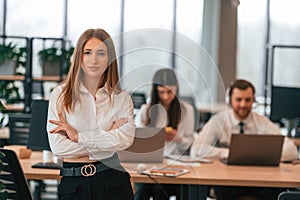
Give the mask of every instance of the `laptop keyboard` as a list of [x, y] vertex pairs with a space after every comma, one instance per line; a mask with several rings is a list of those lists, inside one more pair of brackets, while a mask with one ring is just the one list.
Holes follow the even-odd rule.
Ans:
[[56, 163], [50, 162], [40, 162], [35, 164], [34, 165], [33, 163], [32, 168], [39, 168], [54, 169], [60, 169], [60, 165]]

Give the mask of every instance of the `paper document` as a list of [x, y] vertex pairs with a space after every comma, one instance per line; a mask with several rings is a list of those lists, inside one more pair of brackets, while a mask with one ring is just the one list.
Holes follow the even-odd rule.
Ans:
[[161, 167], [153, 167], [153, 168], [143, 171], [142, 174], [144, 174], [154, 176], [159, 176], [176, 177], [190, 172], [189, 171], [188, 169], [175, 168], [167, 167], [159, 168]]
[[181, 162], [192, 163], [194, 162], [199, 163], [211, 163], [212, 161], [212, 160], [200, 158], [193, 158], [187, 155], [169, 155], [165, 157], [167, 157], [167, 158]]

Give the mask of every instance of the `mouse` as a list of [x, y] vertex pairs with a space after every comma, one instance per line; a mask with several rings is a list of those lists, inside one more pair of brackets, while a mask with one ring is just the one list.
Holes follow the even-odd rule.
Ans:
[[138, 163], [140, 164], [137, 164], [137, 172], [140, 173], [141, 173], [147, 169], [147, 168], [146, 164], [142, 163]]

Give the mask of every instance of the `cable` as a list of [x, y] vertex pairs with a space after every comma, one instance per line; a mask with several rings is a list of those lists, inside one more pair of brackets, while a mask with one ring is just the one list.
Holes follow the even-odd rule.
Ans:
[[141, 163], [139, 165], [138, 163], [137, 169], [134, 169], [130, 167], [126, 167], [126, 168], [131, 170], [141, 175], [145, 175], [149, 177], [157, 186], [158, 184], [159, 189], [161, 189], [163, 193], [163, 195], [167, 198], [169, 198], [169, 194], [168, 193], [160, 183], [153, 177], [149, 174], [145, 173], [142, 172], [146, 170], [146, 165]]
[[165, 197], [169, 198], [169, 194], [167, 192], [159, 182], [153, 177], [149, 174], [141, 174], [143, 175], [147, 175], [157, 186], [158, 184], [158, 186], [162, 191]]

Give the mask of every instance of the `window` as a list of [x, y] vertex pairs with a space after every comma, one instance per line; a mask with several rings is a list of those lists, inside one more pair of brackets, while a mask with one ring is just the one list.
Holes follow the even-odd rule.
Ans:
[[267, 0], [240, 0], [240, 4], [238, 7], [238, 16], [237, 53], [237, 78], [244, 78], [252, 82], [256, 88], [258, 96], [263, 96], [264, 87], [265, 69], [265, 43], [267, 19], [266, 11], [267, 9]]
[[198, 14], [203, 12], [203, 1], [195, 0], [186, 3], [186, 1], [180, 0], [177, 3], [177, 18], [176, 26], [177, 32], [175, 41], [175, 68], [178, 72], [179, 83], [180, 85], [180, 92], [182, 96], [190, 96], [194, 98], [199, 106], [199, 103], [208, 104], [214, 100], [214, 94], [217, 90], [212, 89], [216, 82], [215, 76], [217, 73], [217, 68], [207, 52], [201, 45], [202, 43], [202, 28], [203, 16]]
[[[300, 32], [300, 14], [299, 12], [300, 2], [296, 0], [288, 0], [282, 1], [278, 0], [274, 0], [270, 2], [270, 20], [271, 18], [270, 42], [271, 44], [288, 45], [296, 45], [300, 46], [300, 40], [299, 36]], [[300, 47], [296, 48], [276, 48], [274, 55], [274, 69], [273, 84], [279, 86], [295, 86], [300, 87], [300, 81], [299, 77], [300, 71]]]
[[[237, 64], [237, 74], [238, 78], [246, 78], [253, 82], [257, 89], [257, 95], [262, 96], [264, 95], [265, 73], [266, 45], [265, 43], [267, 31], [266, 27], [268, 18], [267, 13], [267, 0], [240, 0], [240, 4], [238, 8], [238, 41]], [[300, 15], [299, 11], [300, 2], [296, 0], [272, 0], [270, 3], [270, 29], [269, 33], [270, 41], [270, 45], [300, 45], [300, 40], [299, 36], [300, 30]], [[276, 48], [274, 55], [274, 69], [273, 84], [279, 85], [300, 86], [300, 83], [298, 75], [300, 72], [300, 48]]]
[[122, 1], [120, 0], [109, 1], [101, 0], [92, 0], [88, 1], [75, 0], [68, 1], [68, 39], [69, 37], [75, 46], [78, 39], [82, 32], [89, 28], [101, 28], [107, 31], [112, 37], [117, 35], [121, 32], [120, 26], [121, 28], [121, 5]]
[[[2, 18], [4, 13], [4, 6], [0, 6], [0, 17], [1, 15], [0, 20], [0, 35], [3, 35], [3, 30], [4, 32], [3, 27], [4, 29], [3, 24], [3, 20], [5, 19]], [[0, 5], [4, 5], [4, 0], [0, 0]]]
[[173, 32], [172, 30], [174, 21], [174, 0], [163, 0], [165, 1], [156, 0], [148, 1], [134, 0], [125, 1], [124, 10], [124, 23], [123, 46], [122, 54], [121, 54], [123, 62], [122, 69], [122, 82], [125, 88], [126, 88], [131, 92], [143, 92], [148, 95], [150, 94], [152, 77], [158, 68], [172, 67], [172, 58], [173, 48], [172, 44], [173, 40], [172, 38]]
[[[213, 78], [217, 72], [210, 70], [211, 66], [206, 63], [213, 63], [205, 53], [201, 46], [202, 38], [203, 8], [204, 0], [192, 0], [188, 1], [180, 0], [118, 0], [114, 1], [96, 0], [92, 0], [87, 2], [79, 0], [68, 1], [67, 10], [65, 6], [66, 1], [56, 0], [47, 1], [29, 0], [11, 0], [7, 2], [7, 12], [6, 35], [18, 35], [30, 37], [53, 37], [60, 38], [67, 34], [67, 38], [75, 45], [80, 34], [85, 30], [89, 28], [103, 28], [112, 36], [115, 43], [120, 68], [122, 85], [130, 92], [143, 92], [148, 95], [150, 94], [151, 82], [153, 76], [156, 70], [167, 67], [175, 69], [179, 78], [181, 95], [185, 95], [193, 96], [199, 104], [199, 102], [211, 103], [212, 98], [210, 93], [217, 92], [212, 89], [208, 90], [215, 79]], [[35, 58], [33, 68], [35, 73], [39, 73], [37, 60]], [[65, 27], [65, 16], [67, 16], [67, 27]]]
[[41, 1], [37, 0], [8, 0], [7, 3], [7, 11], [6, 34], [9, 35], [13, 35], [31, 37], [63, 37], [63, 25], [64, 5], [64, 1], [58, 0], [45, 0]]

